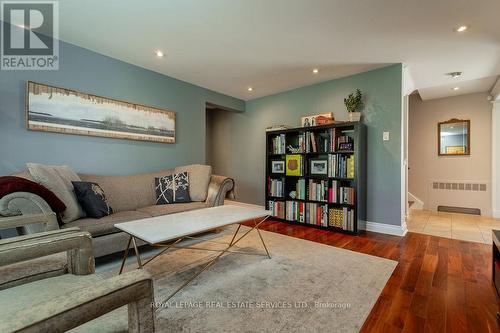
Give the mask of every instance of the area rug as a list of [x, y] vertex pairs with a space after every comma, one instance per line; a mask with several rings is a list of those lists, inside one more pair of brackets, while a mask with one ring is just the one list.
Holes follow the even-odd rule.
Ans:
[[[173, 250], [158, 257], [145, 267], [155, 277], [155, 298], [158, 306], [156, 327], [158, 332], [312, 332], [328, 331], [333, 332], [358, 332], [398, 262], [269, 232], [261, 232], [273, 258], [258, 255], [265, 253], [257, 233], [252, 232], [238, 244], [238, 251], [249, 251], [257, 255], [229, 254], [224, 256], [168, 302], [161, 301], [202, 267], [209, 259], [217, 254], [191, 250]], [[117, 331], [126, 331], [126, 309], [122, 308], [98, 320], [80, 327], [78, 331], [92, 331], [100, 325]], [[211, 240], [218, 242], [229, 242], [234, 229], [229, 228]], [[118, 261], [112, 265], [107, 265], [104, 272], [98, 273], [105, 277], [115, 275], [119, 265]], [[195, 246], [209, 248], [223, 248], [222, 243], [202, 242]], [[135, 258], [129, 258], [127, 270], [135, 269]]]

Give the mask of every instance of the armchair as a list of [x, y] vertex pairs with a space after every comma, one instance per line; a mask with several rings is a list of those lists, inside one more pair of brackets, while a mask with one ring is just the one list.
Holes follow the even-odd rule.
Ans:
[[[21, 260], [17, 259], [16, 247], [21, 246], [22, 241], [27, 247], [30, 240], [36, 244], [36, 240], [41, 236], [41, 241], [46, 233], [42, 235], [38, 234], [32, 235], [9, 238], [0, 240], [1, 251], [9, 251], [9, 253], [0, 257], [0, 290], [10, 288], [17, 285], [67, 273], [69, 273], [67, 255], [63, 252], [56, 251], [54, 254], [40, 254], [35, 246], [31, 245], [32, 252], [34, 252], [30, 258], [26, 257]], [[40, 231], [45, 232], [58, 229], [57, 219], [55, 213], [42, 214], [23, 215], [8, 217], [0, 217], [0, 229], [22, 228], [28, 225], [37, 227]], [[76, 230], [72, 229], [68, 232], [73, 232]], [[58, 235], [68, 234], [63, 232]]]
[[[90, 234], [75, 228], [55, 230], [0, 240], [0, 276], [6, 275], [17, 277], [9, 282], [1, 285], [3, 290], [0, 291], [0, 332], [62, 332], [79, 326], [104, 315], [124, 305], [128, 305], [128, 331], [133, 332], [154, 332], [153, 283], [151, 276], [145, 271], [134, 271], [109, 279], [93, 274], [95, 269]], [[21, 277], [21, 273], [27, 273], [25, 266], [16, 266], [24, 263], [44, 259], [38, 256], [52, 256], [62, 252], [67, 252], [67, 272], [52, 272], [48, 275], [38, 274]], [[22, 220], [9, 218], [9, 220], [2, 219], [2, 226], [22, 224]], [[48, 221], [52, 218], [39, 216], [27, 218], [24, 216], [25, 222]], [[38, 261], [32, 267], [43, 265], [44, 261]], [[98, 331], [105, 331], [100, 327]]]

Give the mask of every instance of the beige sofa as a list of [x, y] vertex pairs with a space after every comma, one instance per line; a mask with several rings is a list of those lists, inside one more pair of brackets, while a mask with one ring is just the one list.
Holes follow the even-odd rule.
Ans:
[[[212, 175], [209, 181], [206, 201], [160, 205], [155, 205], [154, 178], [174, 173], [174, 169], [167, 169], [156, 172], [126, 176], [104, 176], [79, 174], [82, 181], [96, 182], [102, 187], [110, 205], [114, 209], [114, 214], [99, 219], [83, 218], [64, 224], [61, 228], [77, 227], [84, 231], [88, 231], [92, 235], [93, 251], [94, 257], [99, 257], [123, 250], [127, 244], [128, 236], [114, 227], [115, 223], [124, 222], [208, 207], [222, 205], [226, 196], [233, 197], [234, 183], [232, 179], [222, 176]], [[34, 194], [22, 192], [16, 192], [0, 198], [0, 214], [7, 215], [51, 213], [51, 209], [43, 199]], [[28, 234], [41, 231], [34, 226], [21, 229], [19, 233]], [[24, 172], [15, 176], [30, 178], [28, 173]], [[190, 184], [199, 181], [190, 177]]]

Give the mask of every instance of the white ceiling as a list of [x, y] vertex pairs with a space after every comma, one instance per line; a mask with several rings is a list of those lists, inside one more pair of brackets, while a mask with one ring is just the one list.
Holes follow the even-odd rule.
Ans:
[[[489, 77], [478, 79], [459, 82], [454, 80], [448, 80], [452, 82], [444, 85], [418, 89], [419, 94], [423, 100], [435, 99], [440, 98], [459, 95], [475, 93], [486, 92], [490, 92], [497, 80], [497, 75]], [[459, 90], [454, 90], [455, 86], [459, 88]]]
[[[500, 74], [500, 0], [287, 0], [176, 0], [162, 1], [112, 0], [60, 0], [60, 36], [63, 40], [142, 67], [229, 95], [247, 100], [399, 62], [407, 65], [416, 87], [424, 99], [460, 94], [469, 91], [485, 91], [493, 86], [492, 77]], [[461, 24], [470, 25], [470, 29], [461, 35], [452, 29]], [[453, 80], [444, 73], [463, 70], [464, 76]], [[158, 48], [167, 54], [164, 58], [157, 58], [153, 53]], [[453, 91], [450, 87], [464, 85], [464, 89]], [[321, 73], [314, 75], [310, 71], [318, 67]], [[249, 86], [254, 88], [253, 92], [246, 91]]]

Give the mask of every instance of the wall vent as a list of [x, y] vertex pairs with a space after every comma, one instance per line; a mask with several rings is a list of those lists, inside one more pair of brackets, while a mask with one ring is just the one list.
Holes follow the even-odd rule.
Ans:
[[438, 190], [447, 190], [468, 191], [487, 191], [487, 186], [485, 183], [469, 182], [449, 182], [433, 181], [432, 184], [432, 188]]
[[477, 208], [454, 207], [450, 206], [439, 206], [438, 205], [437, 210], [443, 212], [460, 213], [464, 214], [481, 215], [481, 210]]

